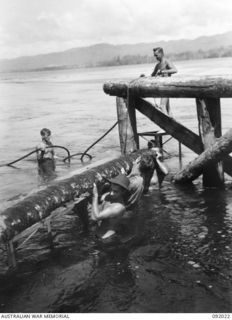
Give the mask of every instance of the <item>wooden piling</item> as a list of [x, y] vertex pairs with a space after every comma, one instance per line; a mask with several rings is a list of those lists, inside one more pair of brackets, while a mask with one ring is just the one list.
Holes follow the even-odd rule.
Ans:
[[118, 121], [119, 136], [121, 152], [122, 155], [128, 154], [133, 152], [139, 148], [136, 120], [135, 110], [133, 102], [134, 102], [132, 97], [128, 98], [130, 99], [125, 99], [120, 97], [116, 97], [116, 101]]
[[[204, 150], [205, 150], [216, 142], [216, 138], [219, 138], [221, 135], [221, 114], [220, 99], [216, 98], [209, 98], [201, 99], [197, 98], [196, 100], [198, 120], [199, 134], [201, 138]], [[204, 170], [203, 175], [203, 186], [218, 186], [223, 185], [224, 181], [223, 167], [222, 162], [209, 164]]]

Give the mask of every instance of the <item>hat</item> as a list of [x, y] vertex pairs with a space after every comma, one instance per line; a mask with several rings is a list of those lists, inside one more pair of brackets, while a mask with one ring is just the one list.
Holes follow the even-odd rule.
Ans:
[[114, 178], [110, 179], [107, 179], [110, 183], [118, 185], [122, 187], [128, 191], [129, 191], [129, 187], [130, 181], [127, 176], [123, 175], [124, 174], [120, 174]]

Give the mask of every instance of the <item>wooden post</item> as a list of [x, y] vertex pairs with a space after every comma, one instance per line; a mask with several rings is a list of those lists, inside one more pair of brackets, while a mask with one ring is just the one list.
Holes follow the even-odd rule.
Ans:
[[136, 112], [136, 108], [135, 104], [136, 102], [135, 98], [132, 93], [132, 91], [128, 89], [127, 104], [128, 111], [129, 117], [129, 121], [130, 121], [133, 132], [133, 139], [136, 146], [136, 149], [134, 150], [138, 150], [139, 148], [139, 137], [137, 131], [137, 125]]
[[155, 136], [155, 140], [157, 147], [161, 148], [162, 149], [163, 148], [163, 144], [162, 135], [158, 135], [160, 134], [156, 135]]
[[121, 151], [122, 155], [130, 153], [138, 149], [138, 137], [136, 127], [136, 122], [135, 111], [133, 107], [133, 102], [132, 97], [129, 102], [128, 104], [125, 98], [116, 97], [117, 112], [118, 120], [119, 135]]
[[232, 128], [228, 132], [219, 138], [217, 140], [213, 145], [209, 146], [207, 150], [202, 153], [195, 159], [187, 165], [184, 169], [177, 173], [174, 177], [174, 181], [180, 183], [184, 183], [192, 181], [202, 174], [209, 165], [213, 165], [221, 160], [232, 151]]
[[[221, 116], [220, 99], [213, 98], [201, 99], [196, 98], [198, 120], [199, 134], [201, 138], [204, 150], [205, 150], [215, 143], [216, 139], [221, 136]], [[208, 187], [217, 186], [223, 185], [224, 181], [223, 167], [222, 162], [210, 164], [204, 169], [203, 178], [203, 185]]]

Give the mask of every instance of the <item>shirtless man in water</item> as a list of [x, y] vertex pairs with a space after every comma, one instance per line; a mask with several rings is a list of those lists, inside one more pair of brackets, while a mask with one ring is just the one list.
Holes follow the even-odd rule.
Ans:
[[105, 194], [101, 205], [98, 204], [98, 191], [95, 183], [94, 182], [93, 191], [92, 205], [91, 216], [92, 220], [101, 222], [102, 221], [108, 224], [106, 228], [109, 230], [100, 238], [105, 239], [115, 234], [119, 223], [126, 211], [126, 202], [128, 195], [129, 191], [129, 187], [130, 181], [128, 177], [122, 174], [121, 174], [116, 177], [108, 181], [111, 183], [111, 188], [110, 193]]
[[47, 129], [48, 128], [43, 128], [40, 132], [42, 140], [42, 141], [37, 147], [37, 159], [39, 170], [39, 174], [43, 176], [44, 177], [54, 177], [55, 165], [54, 155], [54, 151], [52, 147], [53, 145], [51, 141], [51, 130]]
[[[92, 220], [97, 221], [103, 230], [105, 225], [105, 230], [101, 238], [104, 239], [108, 238], [114, 235], [121, 226], [126, 223], [125, 219], [133, 218], [133, 211], [143, 192], [147, 192], [155, 169], [159, 177], [159, 173], [163, 173], [162, 179], [169, 172], [161, 160], [161, 154], [157, 152], [152, 151], [137, 158], [134, 162], [130, 175], [128, 177], [122, 173], [110, 180], [111, 188], [110, 192], [103, 195], [101, 206], [98, 202], [98, 191], [95, 183], [93, 187], [93, 192], [91, 216]], [[159, 179], [160, 184], [163, 182]]]

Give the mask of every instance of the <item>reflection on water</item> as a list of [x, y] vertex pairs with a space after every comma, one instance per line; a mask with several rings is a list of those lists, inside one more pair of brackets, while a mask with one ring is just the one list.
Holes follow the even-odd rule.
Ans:
[[148, 195], [143, 196], [139, 214], [143, 220], [139, 231], [141, 238], [131, 246], [109, 251], [104, 250], [97, 245], [93, 234], [82, 234], [79, 218], [69, 211], [64, 215], [58, 214], [53, 217], [52, 224], [54, 235], [55, 248], [51, 250], [47, 242], [45, 229], [41, 228], [40, 232], [27, 244], [18, 251], [19, 271], [2, 282], [1, 289], [1, 312], [228, 312], [232, 312], [231, 251], [232, 226], [231, 222], [232, 206], [232, 190], [228, 184], [224, 190], [212, 189], [202, 189], [200, 181], [189, 187], [175, 186], [166, 179], [161, 189], [153, 188]]

